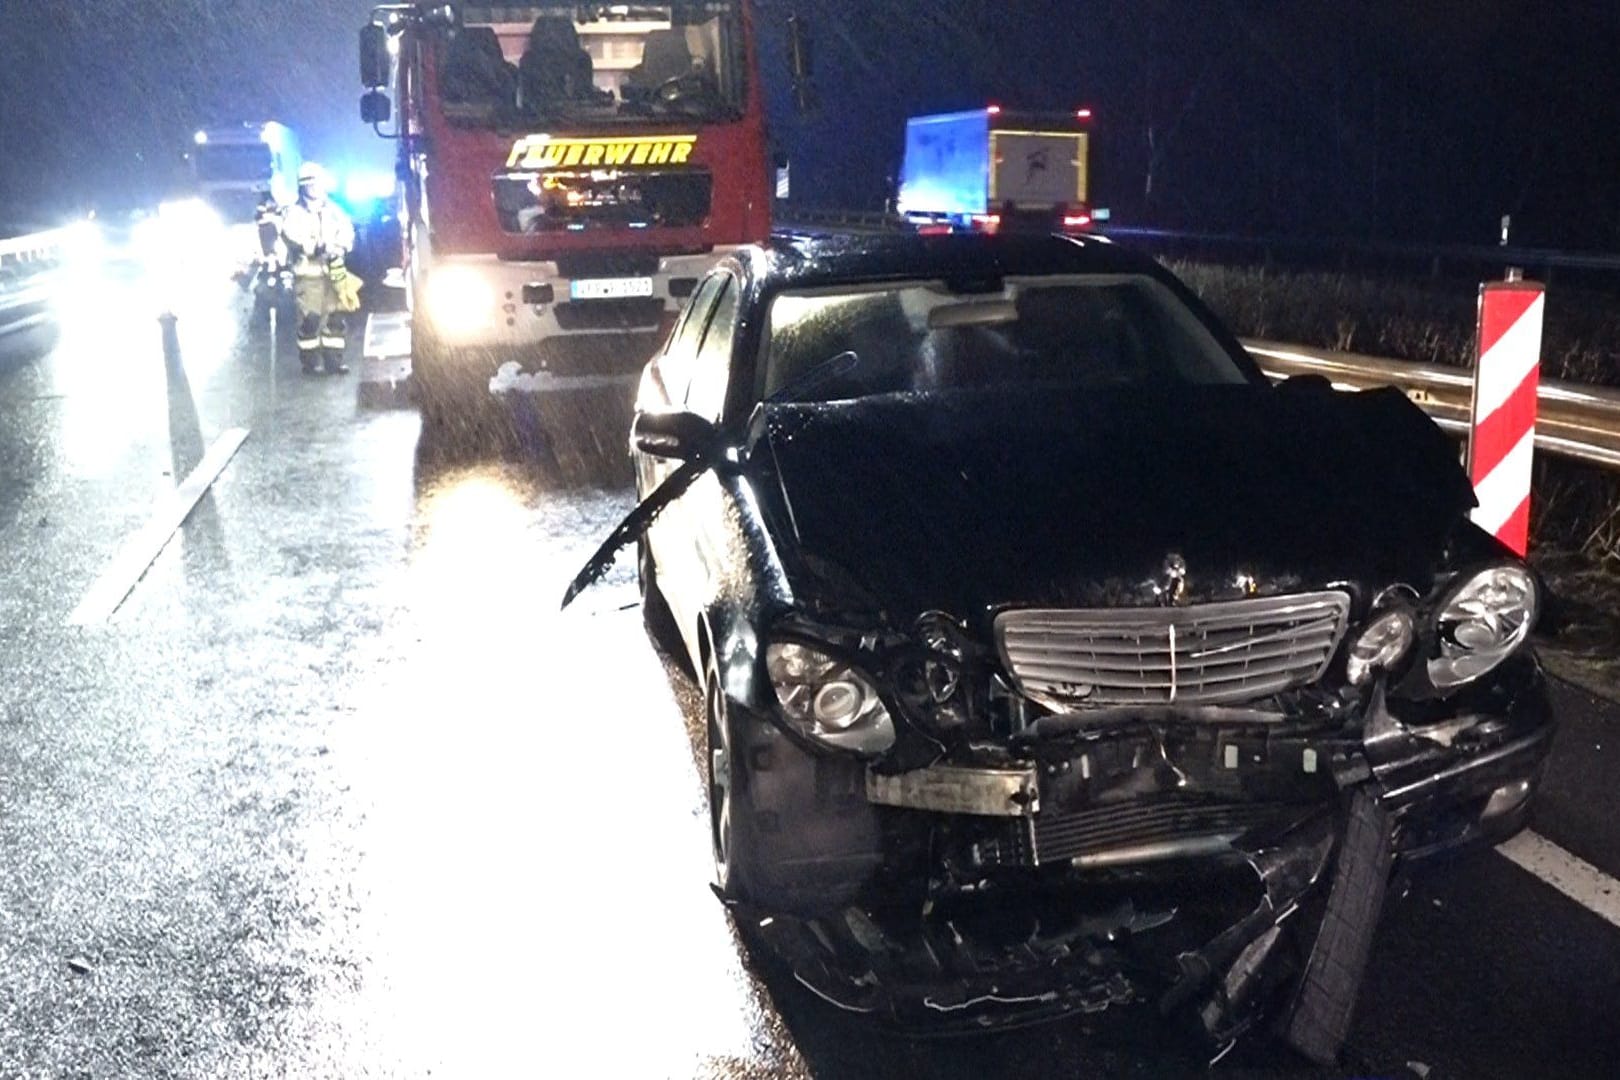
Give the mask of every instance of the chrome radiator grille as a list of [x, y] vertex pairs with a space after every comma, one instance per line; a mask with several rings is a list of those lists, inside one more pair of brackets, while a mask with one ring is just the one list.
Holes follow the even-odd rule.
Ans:
[[995, 629], [1002, 660], [1020, 690], [1030, 698], [1056, 708], [1113, 705], [1219, 704], [1254, 700], [1317, 680], [1325, 670], [1345, 629], [1350, 599], [1342, 592], [1323, 592], [1242, 600], [1176, 608], [1121, 608], [1082, 610], [1013, 610], [997, 616]]

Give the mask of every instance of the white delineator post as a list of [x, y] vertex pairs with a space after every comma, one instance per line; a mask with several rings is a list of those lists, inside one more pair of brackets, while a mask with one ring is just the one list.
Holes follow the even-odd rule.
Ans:
[[1540, 358], [1546, 292], [1541, 284], [1519, 280], [1511, 270], [1507, 281], [1483, 284], [1480, 294], [1477, 345], [1469, 447], [1469, 473], [1479, 503], [1472, 520], [1521, 555], [1527, 552]]

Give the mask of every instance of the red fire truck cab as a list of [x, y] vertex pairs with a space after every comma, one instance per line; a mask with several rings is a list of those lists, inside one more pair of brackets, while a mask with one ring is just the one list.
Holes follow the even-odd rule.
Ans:
[[767, 239], [772, 225], [764, 108], [749, 0], [671, 0], [663, 3], [583, 4], [541, 2], [379, 5], [361, 35], [362, 117], [398, 143], [405, 273], [411, 317], [413, 366], [424, 411], [430, 414], [517, 376], [566, 388], [633, 376], [710, 265], [731, 247]]

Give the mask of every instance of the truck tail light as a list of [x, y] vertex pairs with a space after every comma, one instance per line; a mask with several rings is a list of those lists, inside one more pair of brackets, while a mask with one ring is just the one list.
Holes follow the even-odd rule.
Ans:
[[981, 214], [972, 216], [971, 220], [974, 231], [989, 234], [994, 234], [998, 232], [1002, 222], [1001, 214]]
[[1064, 215], [1062, 219], [1062, 225], [1065, 230], [1076, 230], [1088, 228], [1093, 222], [1092, 215], [1085, 213], [1072, 213]]

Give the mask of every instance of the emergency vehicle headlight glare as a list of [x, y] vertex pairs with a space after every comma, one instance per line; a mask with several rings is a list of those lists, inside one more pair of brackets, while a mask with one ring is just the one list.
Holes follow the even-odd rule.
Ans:
[[158, 218], [166, 241], [192, 250], [206, 247], [216, 242], [226, 229], [220, 214], [201, 199], [192, 198], [165, 202], [159, 205]]
[[1539, 593], [1533, 577], [1524, 567], [1513, 563], [1502, 563], [1479, 570], [1450, 588], [1435, 609], [1434, 620], [1435, 652], [1427, 662], [1431, 685], [1443, 690], [1459, 686], [1487, 674], [1519, 649], [1527, 641], [1539, 613]]
[[425, 298], [430, 318], [441, 336], [453, 339], [468, 337], [493, 319], [496, 296], [494, 286], [477, 271], [469, 267], [450, 266], [439, 270], [428, 280]]

